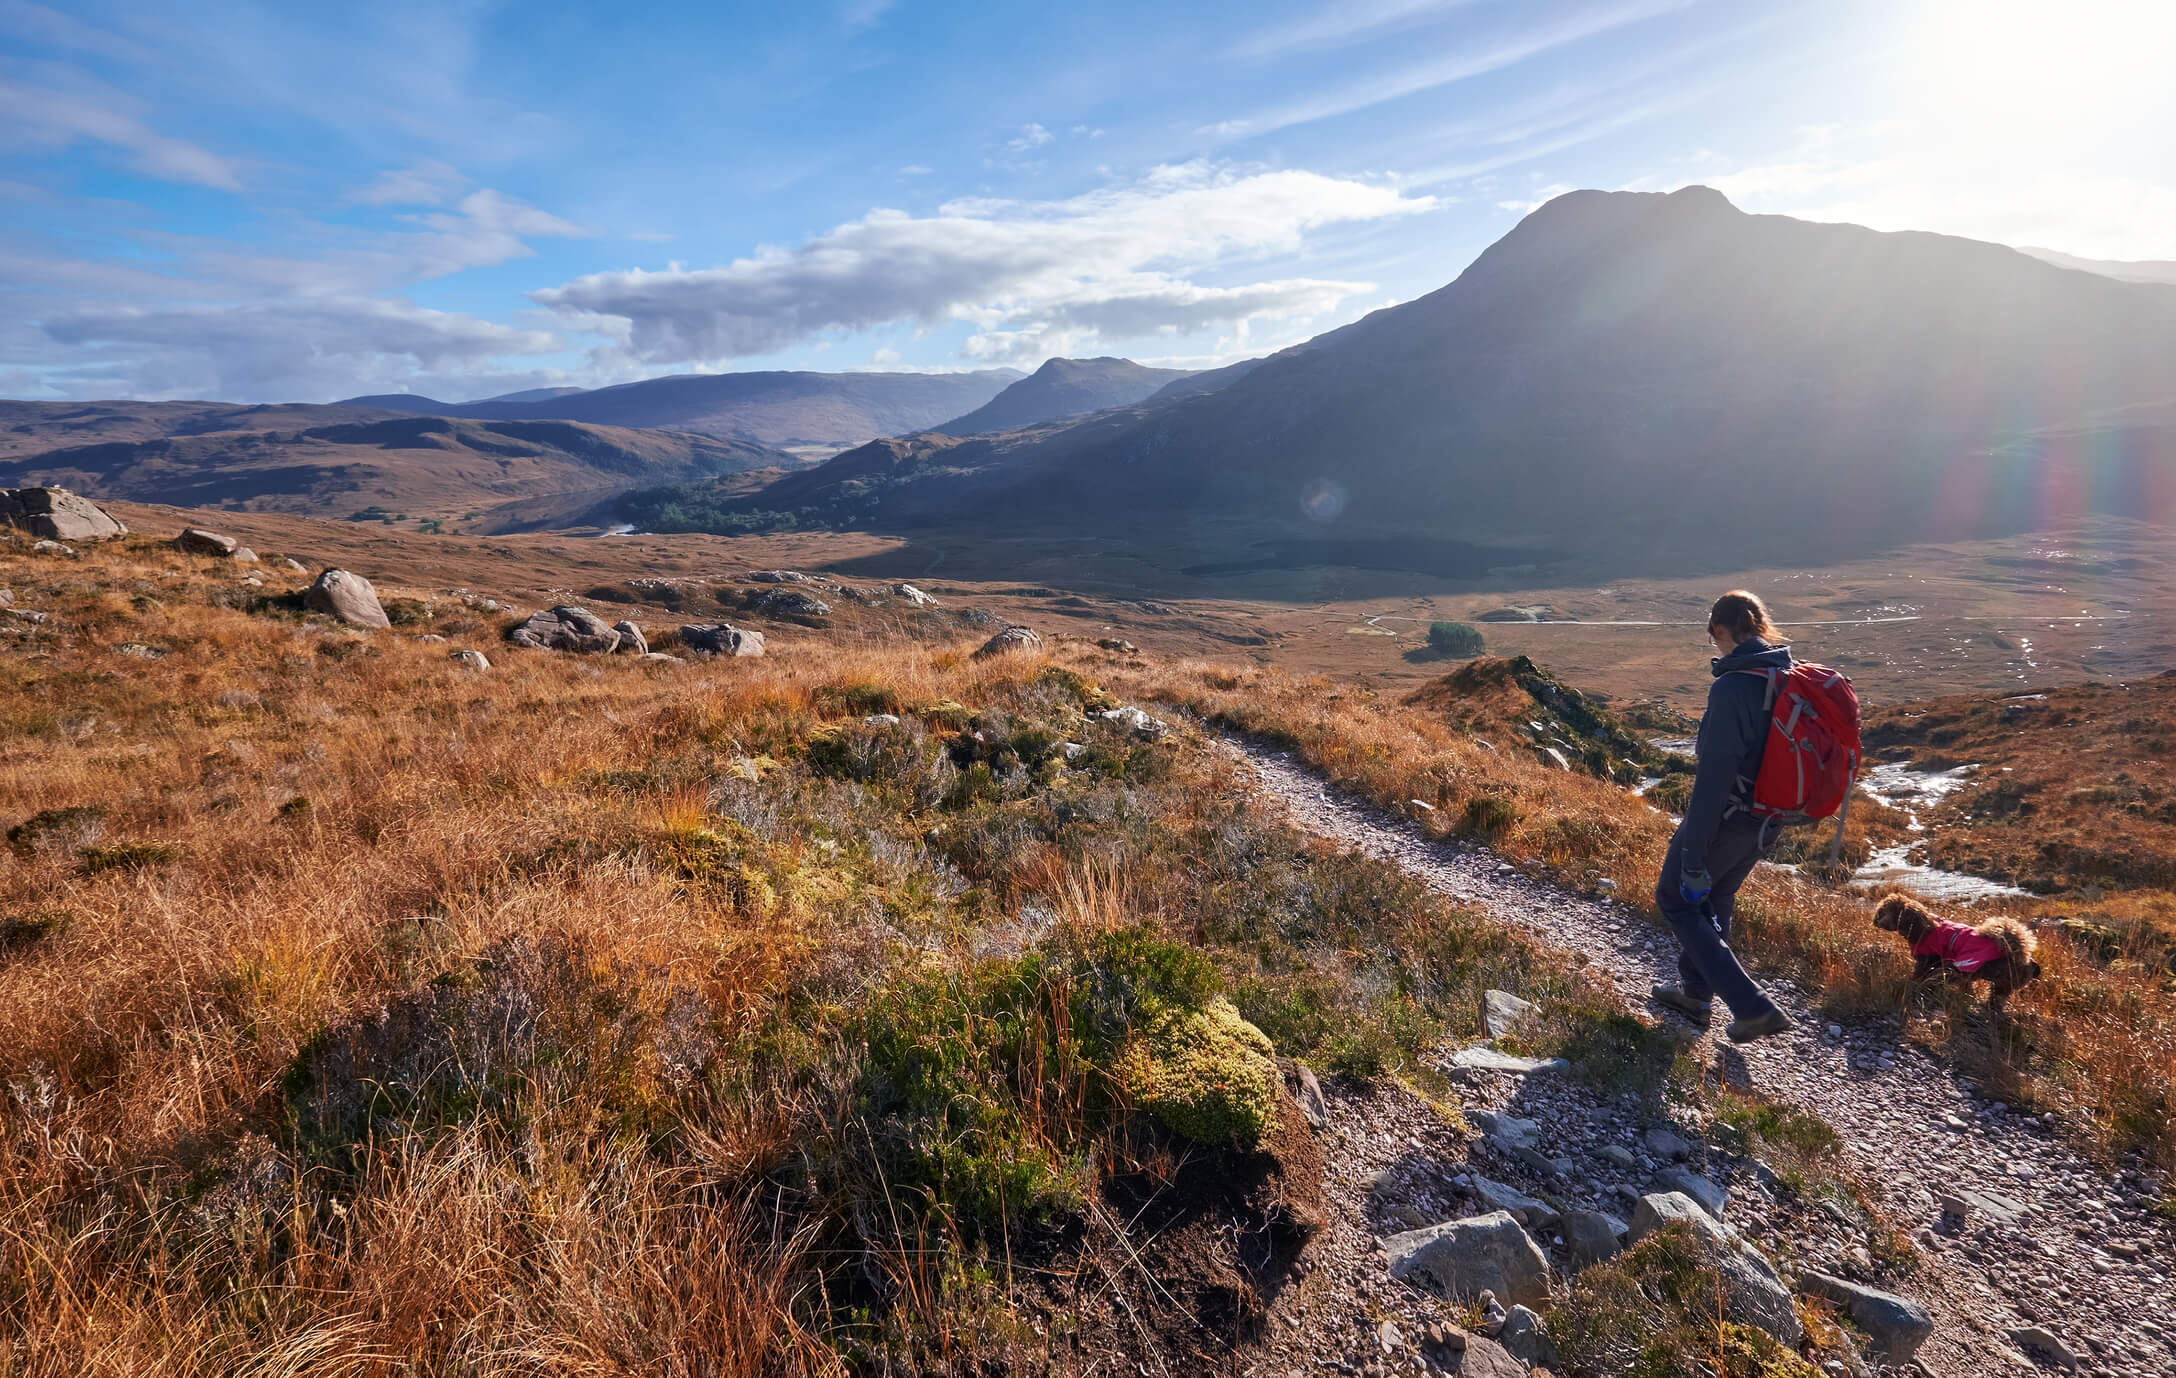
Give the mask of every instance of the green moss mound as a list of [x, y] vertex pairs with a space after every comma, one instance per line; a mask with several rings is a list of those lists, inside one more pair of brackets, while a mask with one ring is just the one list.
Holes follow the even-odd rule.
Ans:
[[1197, 1142], [1253, 1146], [1273, 1127], [1282, 1093], [1271, 1041], [1227, 1001], [1215, 998], [1199, 1011], [1172, 1016], [1134, 1040], [1121, 1060], [1121, 1077], [1134, 1102], [1176, 1132]]

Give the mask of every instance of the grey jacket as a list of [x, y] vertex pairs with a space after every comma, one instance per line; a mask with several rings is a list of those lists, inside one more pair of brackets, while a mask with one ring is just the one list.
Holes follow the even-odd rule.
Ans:
[[1692, 794], [1676, 834], [1682, 872], [1705, 872], [1707, 854], [1732, 801], [1746, 801], [1764, 751], [1770, 723], [1765, 679], [1737, 671], [1774, 668], [1787, 671], [1794, 662], [1788, 647], [1771, 645], [1757, 636], [1740, 643], [1729, 655], [1711, 660], [1714, 679], [1698, 732], [1696, 751], [1698, 763]]

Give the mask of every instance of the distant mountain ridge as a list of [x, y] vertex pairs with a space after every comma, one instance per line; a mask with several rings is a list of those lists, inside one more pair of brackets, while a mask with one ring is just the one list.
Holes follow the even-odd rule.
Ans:
[[1173, 539], [1426, 538], [1502, 549], [1509, 564], [1552, 550], [1605, 557], [1624, 568], [1805, 562], [1917, 540], [2026, 529], [2084, 510], [2176, 516], [2176, 459], [2148, 447], [2102, 453], [2037, 440], [2176, 396], [2176, 289], [2069, 272], [1992, 243], [1743, 214], [1712, 189], [1665, 194], [1574, 192], [1539, 207], [1448, 286], [1246, 367], [1222, 386], [1023, 435], [850, 453], [778, 481], [743, 504], [796, 520], [893, 530], [1004, 525], [1170, 545]]
[[1123, 358], [1103, 357], [1087, 359], [1051, 358], [1029, 376], [1011, 384], [981, 408], [930, 428], [953, 437], [1012, 430], [1140, 402], [1170, 385], [1191, 376], [1191, 371], [1148, 367]]
[[676, 375], [535, 399], [519, 393], [472, 403], [452, 403], [404, 393], [351, 398], [335, 405], [488, 420], [566, 420], [639, 429], [680, 430], [773, 447], [845, 448], [877, 437], [925, 430], [984, 404], [1021, 377], [1017, 370], [999, 369], [962, 373], [831, 373], [776, 371]]

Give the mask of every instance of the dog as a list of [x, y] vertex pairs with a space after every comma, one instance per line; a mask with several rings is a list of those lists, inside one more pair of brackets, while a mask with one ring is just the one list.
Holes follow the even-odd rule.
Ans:
[[1881, 901], [1872, 920], [1875, 928], [1905, 937], [1916, 960], [1912, 978], [1915, 983], [1987, 981], [1989, 985], [1988, 1009], [1998, 1014], [2011, 993], [2042, 974], [2035, 957], [2036, 937], [2024, 924], [2012, 918], [1997, 917], [1975, 927], [1942, 919], [1918, 901], [1903, 894], [1892, 893]]

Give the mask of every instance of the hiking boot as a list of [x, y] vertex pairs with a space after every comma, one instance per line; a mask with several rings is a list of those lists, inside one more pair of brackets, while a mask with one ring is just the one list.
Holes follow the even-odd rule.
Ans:
[[1678, 1013], [1699, 1028], [1705, 1030], [1710, 1026], [1712, 1015], [1711, 1001], [1692, 997], [1676, 986], [1658, 984], [1651, 988], [1651, 996], [1657, 1002]]
[[1738, 1019], [1731, 1023], [1725, 1031], [1732, 1043], [1743, 1044], [1793, 1028], [1795, 1023], [1780, 1009], [1772, 1008], [1769, 1012], [1754, 1017]]

